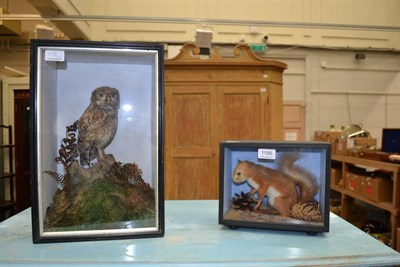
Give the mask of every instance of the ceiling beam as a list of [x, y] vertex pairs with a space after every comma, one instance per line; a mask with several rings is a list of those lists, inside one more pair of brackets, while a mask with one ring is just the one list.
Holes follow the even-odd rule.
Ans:
[[[51, 22], [71, 40], [89, 40], [89, 37], [72, 21], [58, 21], [49, 19], [50, 23]], [[52, 0], [27, 0], [34, 8], [38, 10], [43, 17], [48, 18], [54, 16], [55, 14], [60, 15], [65, 15]]]

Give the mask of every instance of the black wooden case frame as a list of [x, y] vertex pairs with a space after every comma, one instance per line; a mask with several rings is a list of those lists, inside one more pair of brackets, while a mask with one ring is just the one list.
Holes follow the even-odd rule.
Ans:
[[331, 159], [331, 147], [329, 143], [321, 142], [251, 142], [239, 141], [237, 142], [221, 142], [220, 147], [220, 185], [219, 208], [219, 224], [225, 225], [235, 229], [239, 227], [262, 228], [285, 230], [302, 231], [309, 233], [329, 232], [330, 169]]
[[164, 236], [163, 139], [163, 46], [159, 44], [93, 42], [84, 41], [33, 40], [31, 44], [31, 143], [32, 213], [33, 243], [152, 237]]

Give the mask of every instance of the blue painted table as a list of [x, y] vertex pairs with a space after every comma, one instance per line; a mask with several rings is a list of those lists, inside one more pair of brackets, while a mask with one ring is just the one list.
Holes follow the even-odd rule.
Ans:
[[361, 231], [334, 214], [331, 214], [330, 232], [313, 236], [300, 232], [249, 229], [243, 228], [232, 230], [224, 226], [218, 225], [218, 201], [166, 201], [166, 237], [158, 238], [103, 241], [39, 244], [33, 244], [31, 234], [31, 221], [30, 208], [0, 223], [0, 266], [98, 266], [128, 266], [134, 264], [138, 266], [294, 266], [371, 266], [400, 265], [400, 254]]

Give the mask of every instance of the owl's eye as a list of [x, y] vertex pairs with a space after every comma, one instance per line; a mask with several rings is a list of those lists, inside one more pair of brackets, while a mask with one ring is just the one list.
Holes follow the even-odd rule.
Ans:
[[116, 98], [117, 95], [114, 93], [113, 95], [112, 93], [112, 98]]
[[237, 175], [240, 176], [241, 174], [241, 172], [237, 172]]
[[100, 97], [104, 97], [104, 93], [99, 93], [98, 96]]

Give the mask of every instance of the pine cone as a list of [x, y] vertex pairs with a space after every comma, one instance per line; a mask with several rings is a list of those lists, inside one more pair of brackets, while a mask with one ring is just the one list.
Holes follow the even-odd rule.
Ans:
[[251, 192], [245, 193], [242, 191], [240, 195], [236, 193], [235, 194], [235, 195], [232, 199], [232, 208], [239, 209], [252, 209], [256, 204], [256, 203], [252, 198], [250, 193]]
[[296, 204], [292, 207], [291, 214], [293, 218], [302, 220], [306, 221], [321, 222], [322, 220], [322, 215], [320, 209], [320, 204], [316, 201], [312, 201], [308, 202], [300, 202]]

